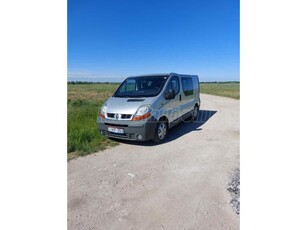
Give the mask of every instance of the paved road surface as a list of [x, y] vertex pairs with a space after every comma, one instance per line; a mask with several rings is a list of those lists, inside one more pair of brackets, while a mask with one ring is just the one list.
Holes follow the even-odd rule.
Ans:
[[119, 146], [91, 155], [73, 160], [68, 163], [68, 230], [125, 229], [233, 229], [239, 229], [239, 216], [234, 212], [229, 203], [231, 197], [226, 188], [233, 170], [239, 167], [239, 100], [201, 94], [201, 106], [200, 121], [196, 123], [182, 123], [170, 130], [168, 138], [164, 144], [156, 145], [151, 143], [139, 144], [128, 142], [122, 142]]

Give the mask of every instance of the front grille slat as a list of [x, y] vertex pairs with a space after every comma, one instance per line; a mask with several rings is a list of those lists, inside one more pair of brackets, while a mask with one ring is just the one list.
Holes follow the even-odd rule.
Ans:
[[[116, 120], [129, 120], [132, 116], [132, 114], [119, 114], [120, 116], [120, 118]], [[116, 113], [107, 113], [107, 118], [116, 119]]]
[[127, 119], [131, 118], [132, 115], [130, 114], [122, 114], [121, 117], [123, 119]]
[[107, 113], [107, 117], [110, 118], [114, 118], [115, 114], [113, 113]]

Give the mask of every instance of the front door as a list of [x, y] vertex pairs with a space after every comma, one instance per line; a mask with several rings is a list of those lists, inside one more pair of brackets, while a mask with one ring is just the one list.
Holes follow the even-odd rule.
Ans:
[[166, 88], [166, 91], [168, 91], [171, 89], [173, 89], [175, 93], [175, 97], [174, 99], [170, 99], [165, 105], [164, 108], [167, 112], [169, 120], [169, 122], [171, 122], [177, 119], [182, 116], [181, 106], [180, 85], [179, 81], [179, 77], [175, 76], [173, 76], [169, 82]]

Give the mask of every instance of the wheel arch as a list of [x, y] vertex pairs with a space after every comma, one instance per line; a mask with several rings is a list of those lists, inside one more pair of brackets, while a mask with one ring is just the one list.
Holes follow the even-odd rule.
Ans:
[[157, 120], [160, 121], [166, 121], [166, 123], [169, 129], [169, 121], [167, 117], [167, 116], [164, 115], [162, 116]]

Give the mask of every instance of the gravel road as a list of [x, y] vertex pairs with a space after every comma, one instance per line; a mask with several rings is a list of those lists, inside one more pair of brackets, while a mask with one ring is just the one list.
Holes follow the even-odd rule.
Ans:
[[239, 100], [209, 95], [201, 94], [201, 108], [199, 121], [195, 123], [182, 123], [170, 130], [169, 135], [165, 143], [157, 145], [150, 142], [146, 143], [123, 142], [118, 146], [84, 157], [68, 162], [68, 230], [125, 229], [233, 229], [239, 229], [239, 217], [232, 208], [230, 202], [232, 198], [227, 187], [234, 169], [239, 168], [239, 137], [240, 133], [239, 120]]

